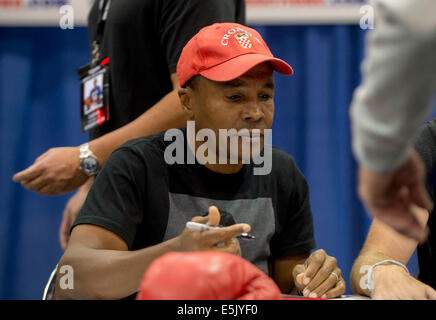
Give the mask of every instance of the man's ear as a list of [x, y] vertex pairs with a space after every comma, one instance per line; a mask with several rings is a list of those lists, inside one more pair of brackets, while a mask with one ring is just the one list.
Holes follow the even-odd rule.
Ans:
[[191, 88], [187, 87], [189, 88], [179, 88], [178, 93], [181, 104], [183, 111], [186, 116], [188, 120], [192, 120], [194, 118], [192, 106], [193, 93]]

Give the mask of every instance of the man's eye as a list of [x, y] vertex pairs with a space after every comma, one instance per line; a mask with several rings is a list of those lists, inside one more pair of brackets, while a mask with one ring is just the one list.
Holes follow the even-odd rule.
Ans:
[[263, 94], [259, 97], [263, 100], [268, 100], [272, 98], [272, 96], [268, 94]]
[[227, 99], [231, 101], [236, 101], [242, 98], [241, 97], [240, 95], [232, 95], [230, 96], [226, 96]]

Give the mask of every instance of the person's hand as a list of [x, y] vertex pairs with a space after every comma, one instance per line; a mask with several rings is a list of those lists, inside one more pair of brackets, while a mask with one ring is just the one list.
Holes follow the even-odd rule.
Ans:
[[86, 183], [81, 186], [78, 190], [69, 200], [63, 212], [63, 216], [59, 231], [60, 244], [63, 250], [65, 250], [70, 237], [70, 231], [71, 227], [78, 215], [78, 214], [82, 207], [90, 189], [93, 183], [94, 179], [92, 176]]
[[373, 275], [373, 287], [371, 298], [379, 300], [419, 300], [436, 299], [436, 292], [434, 289], [409, 275], [402, 267], [394, 265], [381, 265], [374, 268]]
[[341, 296], [345, 292], [346, 288], [345, 282], [342, 276], [341, 270], [337, 266], [337, 261], [334, 257], [328, 256], [324, 250], [320, 249], [311, 254], [304, 263], [304, 265], [300, 264], [296, 265], [293, 270], [293, 276], [296, 287], [302, 292], [305, 297], [316, 298], [325, 298], [329, 299]]
[[[251, 228], [248, 224], [241, 223], [243, 224], [236, 224], [218, 229], [214, 230], [200, 231], [185, 228], [181, 235], [177, 237], [179, 251], [218, 251], [230, 253], [240, 256], [241, 252], [239, 242], [235, 237], [245, 232], [249, 232]], [[209, 215], [206, 217], [202, 217], [198, 216], [193, 218], [192, 221], [205, 224], [212, 226], [219, 226], [220, 214], [218, 210], [214, 205], [209, 208]]]
[[42, 195], [56, 195], [70, 192], [82, 185], [88, 178], [84, 172], [79, 169], [80, 165], [79, 158], [79, 147], [64, 147], [60, 148], [54, 148], [50, 149], [35, 160], [34, 164], [22, 171], [17, 173], [13, 176], [13, 181], [21, 183], [24, 188], [34, 191]]
[[359, 179], [358, 192], [360, 197], [370, 213], [398, 232], [406, 236], [414, 239], [422, 243], [427, 238], [428, 230], [425, 225], [420, 224], [418, 218], [411, 208], [414, 204], [431, 212], [433, 208], [433, 204], [425, 188], [425, 168], [423, 163], [417, 152], [411, 149], [409, 159], [401, 166], [393, 172], [388, 174], [378, 174], [373, 172], [364, 166], [360, 166], [359, 171]]

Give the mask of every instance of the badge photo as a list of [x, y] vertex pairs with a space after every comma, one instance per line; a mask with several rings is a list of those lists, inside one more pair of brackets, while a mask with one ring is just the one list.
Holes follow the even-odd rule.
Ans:
[[85, 132], [106, 122], [109, 118], [109, 70], [106, 62], [92, 68], [88, 65], [79, 69], [79, 74], [81, 82], [81, 101], [80, 105], [81, 123], [82, 131]]

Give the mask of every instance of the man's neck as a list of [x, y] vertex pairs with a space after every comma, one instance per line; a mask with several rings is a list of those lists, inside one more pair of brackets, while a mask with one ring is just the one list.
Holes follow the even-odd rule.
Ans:
[[[239, 160], [237, 164], [232, 164], [230, 163], [230, 159], [227, 159], [227, 163], [225, 164], [220, 164], [218, 158], [218, 156], [215, 156], [216, 160], [214, 164], [213, 164], [206, 162], [204, 165], [205, 167], [214, 172], [222, 174], [234, 174], [238, 172], [242, 169], [243, 165], [242, 160], [240, 162]], [[188, 138], [187, 145], [187, 146], [191, 153], [193, 153], [195, 157], [199, 163], [204, 163], [198, 159], [196, 151], [201, 144], [199, 141], [195, 141], [195, 147], [192, 145], [193, 144]], [[192, 150], [195, 148], [195, 152]]]

